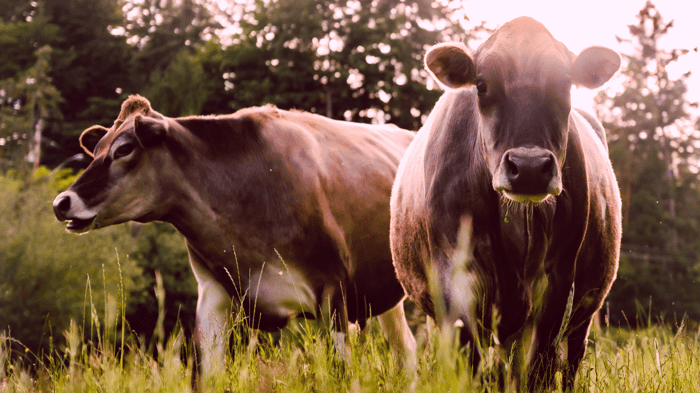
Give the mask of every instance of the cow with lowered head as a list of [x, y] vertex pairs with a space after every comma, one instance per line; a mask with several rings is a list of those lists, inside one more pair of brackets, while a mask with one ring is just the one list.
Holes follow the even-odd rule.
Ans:
[[602, 304], [616, 276], [621, 234], [620, 196], [608, 155], [604, 129], [594, 117], [571, 107], [571, 86], [598, 88], [620, 68], [620, 55], [604, 47], [589, 47], [576, 56], [554, 38], [544, 26], [531, 18], [523, 17], [504, 24], [470, 56], [463, 44], [449, 43], [433, 46], [426, 55], [425, 66], [446, 90], [402, 160], [393, 189], [391, 205], [391, 244], [396, 272], [409, 297], [443, 326], [463, 325], [459, 336], [463, 345], [470, 344], [476, 372], [484, 345], [496, 342], [502, 361], [511, 366], [512, 382], [518, 389], [538, 390], [552, 388], [556, 371], [562, 369], [565, 389], [571, 389], [586, 346], [591, 320]]
[[389, 245], [389, 198], [398, 164], [414, 134], [391, 125], [376, 126], [337, 121], [304, 112], [279, 110], [271, 106], [244, 109], [230, 115], [199, 117], [167, 118], [153, 110], [145, 98], [133, 95], [123, 103], [121, 112], [111, 129], [95, 125], [82, 133], [80, 143], [94, 160], [69, 189], [57, 196], [53, 204], [57, 219], [67, 222], [69, 232], [82, 232], [132, 220], [139, 222], [162, 221], [171, 223], [184, 235], [192, 269], [198, 283], [195, 335], [201, 368], [209, 375], [223, 364], [233, 312], [244, 311], [252, 327], [271, 332], [283, 328], [290, 318], [301, 316], [324, 319], [323, 323], [345, 333], [349, 321], [363, 325], [369, 316], [377, 314], [393, 348], [411, 361], [416, 347], [402, 308], [404, 292], [395, 275]]

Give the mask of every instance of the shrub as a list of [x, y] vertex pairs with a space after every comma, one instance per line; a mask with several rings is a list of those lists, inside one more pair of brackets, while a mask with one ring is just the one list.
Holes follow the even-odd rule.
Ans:
[[[63, 224], [55, 219], [52, 209], [52, 201], [61, 189], [72, 183], [73, 177], [69, 171], [50, 172], [42, 167], [28, 182], [7, 176], [0, 176], [0, 236], [3, 240], [0, 244], [0, 329], [31, 351], [38, 354], [52, 349], [52, 337], [62, 337], [62, 332], [69, 328], [71, 319], [88, 325], [92, 311], [102, 315], [111, 307], [105, 307], [107, 303], [128, 304], [115, 298], [137, 290], [136, 278], [142, 271], [128, 255], [135, 250], [136, 244], [127, 227], [122, 225], [78, 236], [66, 232]], [[88, 326], [84, 326], [87, 335], [92, 329]]]

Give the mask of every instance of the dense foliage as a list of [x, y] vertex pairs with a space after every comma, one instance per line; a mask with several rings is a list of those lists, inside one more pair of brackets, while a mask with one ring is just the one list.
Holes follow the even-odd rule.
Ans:
[[[92, 312], [104, 317], [107, 303], [117, 304], [120, 296], [137, 289], [136, 278], [141, 275], [141, 269], [128, 255], [135, 247], [135, 242], [124, 225], [110, 228], [99, 235], [73, 236], [65, 232], [63, 226], [54, 219], [50, 202], [58, 190], [70, 184], [74, 177], [63, 171], [51, 174], [44, 168], [34, 173], [35, 179], [24, 181], [7, 176], [0, 177], [0, 221], [0, 235], [3, 240], [0, 244], [0, 320], [5, 331], [33, 351], [49, 348], [51, 337], [61, 337], [64, 330], [68, 329], [71, 319], [81, 324], [89, 320]], [[114, 325], [115, 319], [107, 318]], [[88, 335], [91, 329], [87, 326]]]
[[623, 203], [623, 245], [619, 275], [608, 299], [613, 324], [634, 324], [641, 304], [648, 305], [650, 301], [657, 313], [664, 313], [665, 317], [679, 319], [686, 313], [694, 320], [700, 320], [700, 271], [700, 211], [697, 207], [700, 199], [700, 132], [694, 125], [690, 110], [697, 107], [698, 103], [688, 103], [684, 97], [687, 88], [685, 81], [690, 72], [677, 79], [671, 79], [667, 70], [669, 65], [689, 51], [682, 49], [667, 50], [659, 47], [658, 42], [673, 26], [672, 22], [665, 22], [653, 4], [647, 3], [637, 16], [638, 24], [629, 26], [630, 38], [618, 38], [630, 52], [623, 53], [624, 65], [620, 77], [624, 90], [602, 92], [597, 99], [597, 111], [607, 130], [610, 154], [620, 187]]
[[[111, 316], [105, 319], [111, 324], [150, 341], [155, 329], [159, 311], [154, 292], [156, 271], [162, 275], [169, 310], [163, 315], [162, 331], [172, 332], [180, 321], [186, 329], [193, 327], [196, 298], [196, 283], [191, 274], [182, 238], [173, 228], [165, 224], [140, 227], [136, 224], [125, 224], [78, 236], [67, 233], [63, 224], [55, 220], [51, 205], [53, 198], [72, 183], [76, 176], [66, 169], [51, 172], [43, 166], [29, 179], [17, 179], [14, 172], [0, 177], [0, 234], [3, 240], [0, 244], [0, 321], [3, 331], [35, 353], [50, 349], [52, 337], [60, 337], [74, 319], [89, 336], [93, 314]], [[126, 325], [114, 320], [119, 313], [126, 316]]]

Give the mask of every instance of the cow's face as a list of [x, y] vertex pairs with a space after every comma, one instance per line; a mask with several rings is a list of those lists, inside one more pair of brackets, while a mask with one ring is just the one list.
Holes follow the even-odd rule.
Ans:
[[163, 151], [162, 144], [169, 127], [164, 119], [148, 117], [140, 113], [128, 117], [122, 122], [117, 122], [112, 129], [94, 126], [84, 131], [80, 139], [83, 149], [95, 159], [69, 189], [56, 197], [53, 204], [54, 211], [58, 220], [67, 221], [67, 230], [75, 232], [82, 232], [95, 228], [103, 227], [132, 220], [147, 221], [159, 218], [163, 205], [162, 168], [169, 164], [164, 161], [170, 156]]
[[426, 56], [426, 68], [448, 89], [470, 88], [478, 97], [478, 131], [495, 190], [508, 199], [527, 204], [536, 204], [562, 192], [562, 168], [565, 160], [571, 107], [571, 86], [576, 85], [597, 89], [616, 72], [620, 65], [619, 55], [610, 49], [599, 47], [588, 48], [575, 57], [539, 23], [529, 18], [521, 18], [505, 25], [477, 50], [473, 59], [462, 44], [440, 44], [430, 49]]

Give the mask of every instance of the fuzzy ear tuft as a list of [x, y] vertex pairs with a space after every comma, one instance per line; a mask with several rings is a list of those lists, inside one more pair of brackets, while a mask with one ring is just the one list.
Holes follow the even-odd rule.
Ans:
[[460, 43], [443, 43], [431, 47], [425, 57], [425, 66], [441, 84], [449, 88], [456, 89], [474, 84], [476, 80], [476, 68], [472, 59], [468, 54], [464, 45]]
[[162, 143], [167, 134], [168, 126], [165, 121], [139, 115], [134, 118], [134, 130], [137, 138], [142, 147], [146, 148]]
[[89, 156], [94, 158], [94, 153], [97, 143], [105, 136], [109, 129], [99, 125], [95, 125], [83, 131], [79, 139], [80, 144], [83, 149]]
[[116, 121], [125, 121], [129, 115], [137, 113], [141, 113], [145, 115], [149, 115], [153, 110], [149, 101], [145, 98], [139, 95], [130, 95], [129, 98], [122, 103], [121, 110], [119, 115]]

